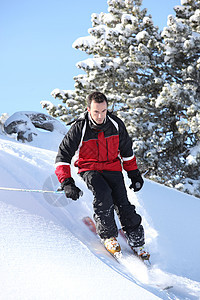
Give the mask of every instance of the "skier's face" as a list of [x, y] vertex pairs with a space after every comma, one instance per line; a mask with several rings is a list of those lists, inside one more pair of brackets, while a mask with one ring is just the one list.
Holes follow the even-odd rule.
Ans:
[[92, 100], [90, 107], [87, 108], [87, 109], [90, 114], [90, 115], [94, 121], [98, 124], [102, 124], [104, 121], [106, 117], [107, 111], [107, 105], [106, 101], [99, 103], [96, 102]]

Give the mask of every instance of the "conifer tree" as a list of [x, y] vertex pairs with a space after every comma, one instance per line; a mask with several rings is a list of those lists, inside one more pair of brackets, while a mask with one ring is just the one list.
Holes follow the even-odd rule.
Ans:
[[156, 107], [160, 109], [160, 124], [161, 130], [160, 132], [163, 136], [163, 149], [166, 149], [162, 158], [162, 172], [170, 174], [171, 178], [166, 178], [169, 176], [164, 176], [165, 183], [171, 186], [175, 186], [180, 189], [187, 192], [192, 191], [195, 196], [200, 196], [200, 187], [199, 183], [200, 175], [200, 79], [200, 1], [182, 0], [182, 5], [175, 6], [176, 16], [168, 15], [168, 27], [164, 28], [162, 35], [164, 40], [165, 48], [164, 52], [166, 65], [168, 72], [168, 78], [171, 78], [171, 83], [166, 83], [163, 87], [162, 91], [156, 101]]

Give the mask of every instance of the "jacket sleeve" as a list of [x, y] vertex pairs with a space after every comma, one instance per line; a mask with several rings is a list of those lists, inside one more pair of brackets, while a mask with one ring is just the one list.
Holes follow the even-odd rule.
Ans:
[[125, 171], [129, 171], [138, 169], [136, 161], [136, 158], [133, 152], [132, 145], [132, 141], [129, 135], [123, 122], [120, 120], [121, 121], [119, 125], [119, 147], [121, 159], [122, 159], [123, 167]]
[[63, 139], [59, 147], [55, 162], [56, 169], [55, 172], [58, 178], [58, 180], [61, 184], [65, 179], [71, 177], [71, 167], [70, 167], [72, 159], [79, 146], [81, 139], [81, 134], [82, 122], [78, 122], [74, 124], [73, 124]]

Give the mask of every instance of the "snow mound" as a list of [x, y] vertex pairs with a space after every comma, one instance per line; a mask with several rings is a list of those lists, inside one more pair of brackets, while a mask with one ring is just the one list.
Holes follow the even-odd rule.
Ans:
[[[15, 113], [6, 120], [4, 124], [4, 128], [5, 132], [9, 135], [17, 134], [17, 140], [23, 142], [28, 142], [38, 146], [42, 148], [46, 148], [47, 140], [51, 139], [51, 143], [49, 140], [49, 147], [51, 144], [50, 150], [57, 149], [58, 143], [63, 137], [67, 131], [66, 127], [58, 120], [48, 115], [41, 113], [29, 111], [23, 111]], [[43, 132], [40, 131], [42, 128]], [[51, 135], [48, 133], [53, 133]]]

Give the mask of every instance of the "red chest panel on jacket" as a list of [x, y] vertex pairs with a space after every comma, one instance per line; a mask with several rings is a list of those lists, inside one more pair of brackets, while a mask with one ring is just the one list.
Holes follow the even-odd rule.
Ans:
[[83, 141], [82, 145], [80, 149], [79, 157], [82, 159], [87, 159], [91, 161], [102, 162], [111, 161], [115, 160], [118, 156], [119, 140], [119, 136], [115, 135], [108, 137], [105, 138], [104, 133], [105, 132], [99, 132], [98, 137], [97, 139], [91, 139], [87, 141]]

